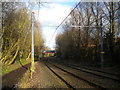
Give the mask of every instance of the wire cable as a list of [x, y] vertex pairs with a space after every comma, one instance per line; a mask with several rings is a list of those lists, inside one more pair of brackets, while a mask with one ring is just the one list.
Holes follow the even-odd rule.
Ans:
[[57, 30], [63, 23], [68, 17], [75, 9], [78, 5], [80, 5], [82, 0], [71, 10], [71, 11], [65, 18], [57, 27], [55, 30], [55, 31], [52, 36], [49, 43], [48, 42], [47, 48], [49, 46]]

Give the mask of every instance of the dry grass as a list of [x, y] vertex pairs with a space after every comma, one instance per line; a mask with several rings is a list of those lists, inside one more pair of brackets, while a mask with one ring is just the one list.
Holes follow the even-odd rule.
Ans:
[[[11, 72], [12, 71], [22, 66], [21, 65], [17, 60], [17, 62], [13, 63], [15, 64], [9, 65], [2, 64], [2, 70], [1, 68], [2, 75], [4, 75]], [[26, 60], [22, 59], [21, 62], [24, 66], [25, 65], [31, 62], [29, 58], [29, 60]]]

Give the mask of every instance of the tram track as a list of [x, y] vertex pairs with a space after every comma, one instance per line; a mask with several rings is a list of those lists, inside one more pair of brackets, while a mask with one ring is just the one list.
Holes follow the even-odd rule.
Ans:
[[50, 71], [52, 72], [60, 79], [69, 87], [67, 88], [70, 88], [74, 90], [76, 89], [71, 85], [59, 75], [51, 68], [46, 64], [45, 64]]
[[[89, 80], [87, 80], [83, 78], [72, 73], [66, 70], [64, 70], [64, 69], [57, 66], [51, 63], [48, 63], [54, 66], [56, 68], [70, 75], [71, 75], [71, 76], [83, 81], [91, 86], [95, 88], [102, 89], [103, 90], [104, 89], [105, 90], [106, 88], [97, 84], [92, 82]], [[45, 64], [50, 70], [64, 82], [65, 82], [66, 85], [70, 88], [75, 89], [72, 85], [68, 85], [70, 84], [66, 82], [68, 81], [65, 80], [52, 69], [46, 64]]]
[[[89, 69], [91, 68], [83, 68], [72, 64], [68, 64], [61, 62], [57, 63], [59, 62], [56, 63], [59, 64], [63, 65], [67, 67], [69, 67], [76, 70], [87, 73], [100, 77], [109, 79], [114, 81], [120, 83], [120, 81], [119, 74], [109, 73], [104, 71]], [[55, 63], [55, 62], [54, 61], [54, 63]]]
[[[118, 75], [116, 78], [116, 75], [112, 75], [107, 73], [107, 74], [104, 72], [95, 71], [88, 69], [84, 68], [76, 67], [71, 64], [62, 64], [64, 65], [71, 68], [81, 71], [86, 73], [93, 74], [93, 75], [105, 78], [115, 81], [119, 83], [120, 83], [120, 79], [118, 77], [117, 79]], [[97, 72], [97, 73], [96, 74], [96, 72]], [[98, 75], [98, 73], [99, 73], [99, 74]]]
[[93, 71], [98, 72], [104, 73], [107, 74], [112, 75], [117, 77], [120, 76], [120, 73], [114, 73], [106, 71], [105, 71], [98, 69], [94, 69], [86, 67], [81, 67], [77, 65], [73, 64], [69, 64], [69, 65], [77, 67], [82, 68]]

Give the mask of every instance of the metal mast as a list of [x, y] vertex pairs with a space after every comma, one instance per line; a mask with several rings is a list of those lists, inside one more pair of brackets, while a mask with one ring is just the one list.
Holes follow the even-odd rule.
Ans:
[[103, 38], [102, 25], [102, 16], [100, 16], [100, 42], [101, 54], [101, 69], [103, 69], [103, 61], [104, 63], [103, 56], [104, 52], [103, 51]]
[[31, 79], [32, 77], [32, 73], [33, 73], [35, 68], [34, 65], [34, 12], [32, 12], [32, 45], [31, 50], [32, 48], [31, 54], [32, 52], [31, 57], [31, 61], [32, 59], [31, 66]]

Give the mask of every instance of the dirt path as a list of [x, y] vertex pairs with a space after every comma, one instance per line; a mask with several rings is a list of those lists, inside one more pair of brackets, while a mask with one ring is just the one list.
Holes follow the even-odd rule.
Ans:
[[[28, 70], [25, 68], [21, 67], [3, 76], [2, 77], [2, 87], [9, 86], [7, 87], [12, 87], [14, 85], [19, 83], [17, 82], [21, 79], [19, 78], [22, 78], [22, 75]], [[30, 67], [30, 63], [26, 65], [24, 66], [28, 68]]]

